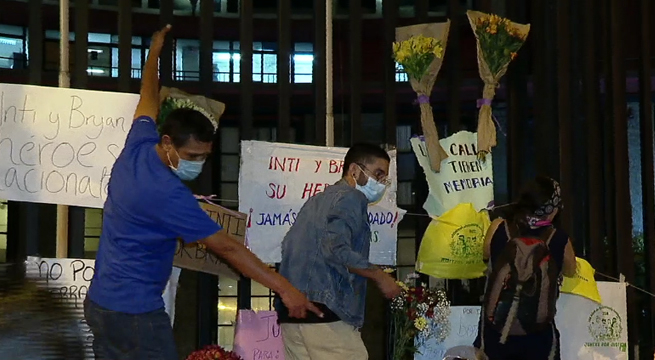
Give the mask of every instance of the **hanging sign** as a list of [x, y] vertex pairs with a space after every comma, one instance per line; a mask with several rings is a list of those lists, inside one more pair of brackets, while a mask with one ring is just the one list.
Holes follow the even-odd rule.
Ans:
[[462, 131], [439, 141], [449, 157], [444, 160], [438, 173], [431, 170], [425, 142], [422, 137], [413, 137], [410, 141], [419, 164], [424, 170], [429, 188], [429, 195], [423, 206], [429, 215], [436, 217], [440, 216], [457, 205], [463, 203], [471, 203], [477, 211], [488, 208], [494, 197], [492, 155], [487, 153], [485, 161], [478, 160], [477, 141], [477, 133]]
[[[281, 243], [286, 233], [295, 220], [297, 215], [305, 201], [341, 179], [343, 170], [343, 160], [348, 149], [255, 141], [243, 141], [241, 145], [241, 166], [239, 178], [239, 211], [249, 215], [247, 240], [250, 248], [264, 263], [275, 263], [281, 261]], [[372, 235], [370, 253], [370, 262], [382, 265], [394, 265], [396, 260], [397, 225], [404, 215], [404, 211], [396, 206], [396, 151], [391, 151], [390, 177], [393, 181], [381, 201], [369, 207], [369, 220]]]

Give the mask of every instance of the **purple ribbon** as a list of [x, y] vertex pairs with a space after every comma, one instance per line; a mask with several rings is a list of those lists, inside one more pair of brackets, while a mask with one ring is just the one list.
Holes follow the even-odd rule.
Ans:
[[[478, 99], [476, 103], [478, 109], [485, 105], [487, 106], [491, 106], [492, 99], [487, 99], [481, 98], [483, 99]], [[503, 136], [507, 137], [507, 135], [503, 130], [499, 122], [492, 112], [492, 118], [496, 124], [498, 130], [500, 131]]]
[[420, 104], [428, 104], [430, 103], [430, 99], [429, 96], [425, 95], [419, 95], [417, 99], [417, 103]]
[[491, 106], [492, 99], [486, 99], [482, 98], [484, 99], [478, 99], [477, 102], [477, 108], [479, 108], [485, 105], [490, 106]]

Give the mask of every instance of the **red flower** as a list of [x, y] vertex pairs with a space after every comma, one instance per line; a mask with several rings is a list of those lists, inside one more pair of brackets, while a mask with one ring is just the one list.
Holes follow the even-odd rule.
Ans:
[[227, 351], [221, 347], [217, 345], [209, 345], [202, 349], [194, 352], [187, 357], [186, 360], [243, 360], [237, 354], [231, 351]]

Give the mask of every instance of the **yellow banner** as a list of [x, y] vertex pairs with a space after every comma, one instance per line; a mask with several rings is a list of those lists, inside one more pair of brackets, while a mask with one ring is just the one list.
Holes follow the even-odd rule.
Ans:
[[464, 203], [456, 206], [437, 219], [432, 221], [428, 227], [423, 237], [417, 258], [416, 271], [438, 278], [455, 279], [470, 279], [484, 276], [486, 266], [483, 260], [483, 244], [485, 235], [490, 223], [489, 216], [486, 210], [479, 212], [475, 210], [472, 204]]
[[581, 296], [589, 299], [598, 303], [602, 302], [594, 275], [595, 275], [595, 269], [585, 260], [580, 258], [576, 258], [577, 269], [574, 277], [564, 277], [561, 289], [561, 293], [568, 293]]

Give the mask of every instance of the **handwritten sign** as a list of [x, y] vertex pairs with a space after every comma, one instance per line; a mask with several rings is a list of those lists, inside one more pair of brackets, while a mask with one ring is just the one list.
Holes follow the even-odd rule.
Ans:
[[439, 216], [461, 203], [472, 203], [477, 211], [487, 208], [494, 198], [492, 156], [487, 154], [485, 163], [477, 159], [477, 133], [462, 131], [439, 141], [449, 157], [442, 162], [440, 172], [436, 173], [431, 170], [425, 143], [421, 137], [414, 137], [410, 140], [414, 152], [420, 165], [424, 169], [429, 188], [429, 195], [423, 207], [432, 216]]
[[277, 313], [274, 311], [263, 311], [255, 312], [251, 310], [239, 310], [235, 332], [234, 347], [234, 351], [244, 360], [285, 360], [284, 344], [281, 335], [281, 329], [277, 321]]
[[451, 329], [449, 334], [443, 342], [437, 343], [433, 340], [425, 343], [418, 349], [420, 353], [415, 354], [415, 360], [442, 359], [450, 348], [463, 345], [472, 345], [477, 335], [480, 318], [480, 306], [451, 306], [450, 323]]
[[[295, 222], [297, 215], [305, 201], [341, 179], [343, 170], [343, 160], [348, 149], [253, 141], [243, 141], [241, 145], [242, 162], [239, 179], [239, 210], [249, 215], [248, 226], [248, 240], [251, 250], [265, 263], [275, 263], [281, 261], [281, 243], [290, 226]], [[370, 262], [382, 265], [395, 265], [396, 255], [397, 223], [401, 221], [405, 211], [396, 207], [396, 152], [391, 150], [390, 176], [393, 182], [387, 190], [382, 200], [369, 208], [369, 220], [372, 235], [370, 253]]]
[[[176, 251], [173, 264], [178, 267], [207, 273], [217, 275], [227, 276], [236, 279], [240, 278], [235, 272], [217, 256], [205, 247], [196, 243], [192, 243], [185, 246], [183, 242], [179, 241]], [[223, 231], [236, 240], [245, 243], [246, 220], [247, 216], [242, 213], [230, 210], [214, 204], [202, 203], [200, 205], [210, 217], [223, 227]]]
[[132, 124], [133, 113], [138, 101], [138, 95], [134, 94], [69, 89], [0, 83], [0, 198], [19, 201], [72, 205], [96, 208], [102, 208], [107, 195], [107, 186], [113, 164], [123, 148], [127, 134]]
[[[26, 263], [26, 277], [36, 282], [38, 286], [48, 289], [57, 301], [61, 301], [68, 306], [79, 320], [79, 335], [84, 343], [86, 351], [86, 359], [95, 359], [92, 348], [93, 340], [93, 335], [84, 318], [84, 302], [95, 271], [95, 260], [89, 259], [50, 258], [28, 257]], [[172, 309], [174, 309], [175, 294], [177, 289], [177, 280], [179, 276], [179, 271], [173, 271], [172, 279], [167, 286], [163, 296], [167, 313], [173, 318]]]
[[[628, 360], [628, 353], [626, 284], [613, 282], [597, 282], [602, 301], [601, 305], [582, 296], [562, 293], [557, 302], [557, 310], [555, 321], [560, 334], [562, 360], [591, 360], [596, 359], [619, 360]], [[453, 306], [450, 312], [451, 332], [444, 342], [438, 344], [434, 341], [429, 341], [418, 350], [423, 353], [415, 355], [415, 360], [442, 359], [446, 351], [450, 348], [458, 346], [468, 346], [472, 345], [477, 335], [480, 318], [480, 306]]]

